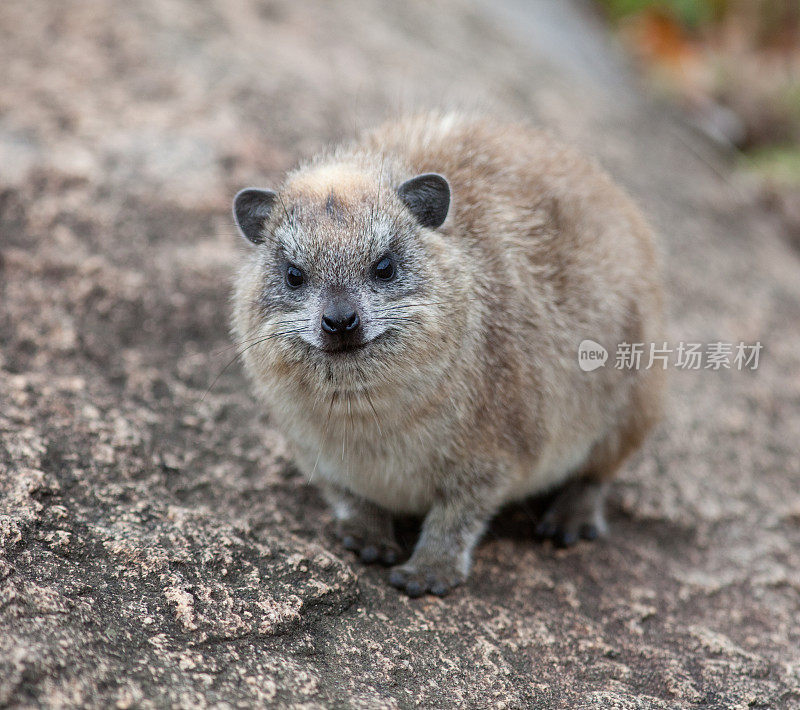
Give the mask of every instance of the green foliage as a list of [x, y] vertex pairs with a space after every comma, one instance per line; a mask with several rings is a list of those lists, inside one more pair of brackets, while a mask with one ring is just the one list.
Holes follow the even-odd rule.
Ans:
[[716, 19], [726, 4], [726, 0], [600, 0], [614, 19], [619, 19], [648, 10], [655, 10], [670, 17], [680, 24], [690, 29], [697, 29]]
[[750, 152], [745, 160], [746, 166], [768, 179], [778, 183], [793, 185], [800, 185], [800, 147], [793, 145], [785, 145], [760, 148]]
[[792, 120], [800, 126], [800, 76], [798, 79], [790, 83], [785, 89], [781, 98], [782, 105]]

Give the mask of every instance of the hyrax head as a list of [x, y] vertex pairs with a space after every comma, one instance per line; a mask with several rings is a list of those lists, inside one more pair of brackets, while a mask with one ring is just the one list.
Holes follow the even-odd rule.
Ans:
[[441, 280], [441, 270], [455, 267], [441, 262], [447, 258], [437, 229], [445, 222], [451, 200], [447, 179], [432, 172], [393, 183], [391, 176], [371, 167], [332, 162], [294, 172], [280, 191], [250, 188], [240, 191], [234, 199], [233, 214], [242, 235], [258, 249], [240, 278], [237, 296], [236, 327], [249, 363], [262, 373], [268, 369], [315, 379], [328, 386], [358, 389], [387, 379], [401, 361], [422, 366], [442, 335], [442, 319], [447, 317], [444, 301], [455, 297]]

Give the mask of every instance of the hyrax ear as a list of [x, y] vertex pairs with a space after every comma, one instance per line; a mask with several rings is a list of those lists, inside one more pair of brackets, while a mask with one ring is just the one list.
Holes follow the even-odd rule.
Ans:
[[447, 180], [441, 175], [434, 173], [426, 173], [410, 179], [399, 186], [397, 193], [401, 199], [422, 226], [435, 229], [445, 221], [448, 212], [450, 201], [450, 189]]
[[274, 191], [251, 188], [246, 188], [237, 193], [233, 202], [233, 212], [236, 223], [243, 236], [255, 244], [263, 243], [265, 239], [263, 232], [264, 223], [271, 213], [272, 207], [277, 195]]

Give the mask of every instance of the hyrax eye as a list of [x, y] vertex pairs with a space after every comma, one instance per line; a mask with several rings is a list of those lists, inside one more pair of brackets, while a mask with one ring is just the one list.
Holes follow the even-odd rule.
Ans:
[[286, 284], [292, 289], [296, 289], [303, 285], [305, 278], [301, 269], [293, 265], [289, 265], [286, 270]]
[[377, 279], [381, 281], [390, 281], [396, 276], [396, 267], [393, 259], [389, 256], [385, 256], [376, 263], [374, 269], [374, 274]]

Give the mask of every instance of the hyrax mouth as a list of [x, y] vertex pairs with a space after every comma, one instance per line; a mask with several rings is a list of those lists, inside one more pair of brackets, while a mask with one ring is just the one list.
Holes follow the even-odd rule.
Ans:
[[337, 356], [342, 356], [355, 353], [364, 349], [371, 343], [368, 342], [364, 342], [351, 345], [344, 345], [336, 347], [332, 347], [328, 346], [320, 349], [327, 354]]
[[355, 355], [369, 348], [375, 342], [381, 338], [383, 333], [369, 340], [355, 340], [348, 342], [328, 343], [319, 349], [328, 355], [335, 356], [340, 356]]

